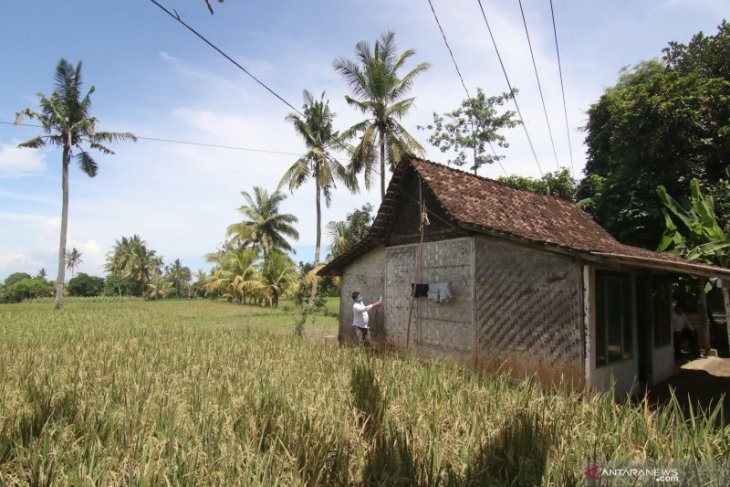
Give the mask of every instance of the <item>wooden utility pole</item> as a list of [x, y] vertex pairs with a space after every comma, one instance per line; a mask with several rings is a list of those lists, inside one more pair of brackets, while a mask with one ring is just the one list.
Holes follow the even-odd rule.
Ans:
[[416, 291], [416, 287], [421, 279], [422, 258], [422, 254], [424, 239], [424, 232], [426, 216], [425, 215], [425, 205], [423, 200], [422, 187], [422, 182], [419, 175], [419, 210], [420, 232], [420, 239], [417, 252], [415, 277], [413, 285], [410, 303], [407, 327], [407, 332], [406, 349], [408, 350], [410, 346], [410, 333], [413, 309]]

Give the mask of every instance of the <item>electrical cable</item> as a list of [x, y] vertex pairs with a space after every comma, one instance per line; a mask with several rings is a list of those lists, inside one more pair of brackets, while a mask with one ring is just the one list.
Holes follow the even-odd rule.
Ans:
[[[428, 0], [429, 5], [435, 20], [442, 35], [442, 37], [447, 48], [456, 71], [461, 82], [461, 84], [468, 98], [471, 98], [471, 96], [457, 63], [454, 55], [438, 17], [436, 13], [431, 0]], [[508, 176], [508, 174], [497, 154], [491, 141], [487, 141], [495, 158], [505, 175]]]
[[497, 55], [502, 71], [510, 91], [511, 97], [514, 103], [532, 153], [542, 178], [544, 174], [537, 155], [522, 114], [506, 70], [490, 25], [487, 19], [481, 0], [477, 0], [484, 20]]
[[296, 108], [271, 88], [255, 76], [218, 47], [197, 31], [182, 20], [175, 10], [174, 14], [155, 0], [149, 0], [175, 20], [181, 24], [203, 41], [237, 67], [277, 98], [300, 115], [304, 116], [304, 114]]
[[550, 5], [552, 20], [554, 35], [555, 45], [558, 63], [563, 104], [565, 117], [566, 131], [568, 142], [572, 176], [575, 177], [573, 155], [570, 133], [568, 118], [567, 106], [564, 87], [563, 77], [559, 47], [557, 33], [553, 4], [553, 0], [550, 0]]
[[537, 67], [530, 36], [522, 3], [522, 0], [518, 0], [526, 36], [529, 48], [534, 71], [540, 96], [549, 136], [555, 158], [557, 170], [560, 170], [560, 164], [550, 123], [545, 101], [543, 91], [540, 80]]
[[[142, 140], [160, 142], [180, 144], [215, 148], [246, 151], [272, 154], [296, 156], [300, 157], [302, 154], [290, 152], [251, 148], [247, 148], [234, 146], [206, 143], [182, 140], [158, 138], [150, 137], [136, 136], [137, 139]], [[44, 128], [40, 125], [23, 123], [17, 123], [4, 121], [0, 121], [0, 124]]]

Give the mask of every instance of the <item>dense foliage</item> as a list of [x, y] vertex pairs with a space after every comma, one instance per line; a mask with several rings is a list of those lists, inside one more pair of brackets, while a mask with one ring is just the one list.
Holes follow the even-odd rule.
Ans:
[[[659, 195], [666, 208], [663, 212], [665, 219], [666, 228], [659, 246], [658, 251], [667, 251], [686, 258], [691, 261], [696, 260], [724, 267], [730, 266], [730, 237], [719, 224], [716, 216], [712, 196], [702, 195], [698, 180], [694, 178], [690, 182], [691, 191], [690, 208], [684, 208], [670, 195], [663, 186], [658, 187]], [[679, 228], [675, 221], [681, 222]]]
[[367, 235], [374, 217], [372, 205], [368, 203], [350, 213], [347, 214], [345, 220], [341, 221], [332, 221], [328, 223], [327, 227], [330, 238], [330, 258], [335, 258], [347, 251], [348, 249], [361, 240]]
[[569, 201], [574, 201], [577, 181], [571, 175], [570, 171], [564, 168], [559, 171], [551, 172], [546, 173], [542, 178], [537, 178], [518, 176], [514, 175], [506, 177], [499, 177], [498, 181], [515, 188], [528, 190], [536, 193], [553, 195]]
[[77, 297], [92, 297], [99, 296], [102, 294], [104, 287], [104, 279], [100, 277], [92, 276], [82, 272], [70, 279], [66, 287], [66, 290], [69, 295]]
[[16, 303], [25, 300], [52, 296], [54, 289], [53, 284], [47, 281], [42, 273], [34, 277], [27, 273], [23, 272], [17, 272], [9, 275], [0, 286], [0, 303]]
[[688, 45], [673, 42], [665, 49], [662, 61], [646, 61], [623, 72], [617, 84], [607, 90], [588, 111], [587, 134], [588, 160], [578, 196], [601, 224], [622, 242], [655, 249], [665, 228], [661, 202], [656, 193], [656, 186], [661, 185], [681, 202], [686, 202], [690, 197], [687, 179], [695, 176], [702, 188], [718, 201], [717, 211], [720, 225], [726, 228], [730, 219], [728, 185], [724, 175], [730, 152], [730, 24], [722, 22], [715, 36], [695, 35]]

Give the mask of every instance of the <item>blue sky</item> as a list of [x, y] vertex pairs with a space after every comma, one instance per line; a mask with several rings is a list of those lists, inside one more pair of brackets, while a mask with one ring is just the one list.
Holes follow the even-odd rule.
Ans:
[[[36, 92], [51, 93], [53, 69], [61, 56], [73, 62], [83, 59], [85, 81], [95, 86], [93, 112], [100, 120], [100, 130], [131, 131], [137, 135], [299, 153], [305, 149], [284, 117], [292, 111], [147, 0], [106, 1], [76, 0], [8, 3], [0, 19], [0, 61], [4, 67], [0, 95], [0, 121], [13, 121], [18, 110], [37, 106]], [[331, 67], [334, 57], [351, 55], [358, 40], [374, 41], [382, 31], [395, 30], [399, 49], [415, 48], [414, 62], [429, 61], [433, 67], [415, 83], [416, 108], [403, 124], [422, 141], [430, 160], [445, 160], [447, 156], [427, 144], [427, 133], [416, 131], [416, 125], [429, 123], [433, 111], [443, 112], [457, 107], [464, 95], [426, 0], [310, 1], [227, 0], [211, 17], [202, 0], [164, 0], [167, 5], [298, 108], [302, 104], [301, 91], [326, 92], [337, 115], [337, 126], [343, 130], [360, 118], [343, 101], [348, 88]], [[114, 145], [116, 156], [99, 156], [100, 174], [92, 180], [72, 167], [69, 243], [85, 253], [81, 271], [101, 275], [104, 257], [117, 238], [137, 233], [169, 261], [179, 258], [194, 270], [206, 267], [202, 256], [223, 242], [225, 227], [239, 218], [236, 209], [243, 201], [239, 193], [256, 185], [272, 189], [295, 157], [144, 141]], [[685, 42], [696, 32], [714, 33], [725, 12], [723, 0], [695, 0], [586, 2], [555, 0], [576, 173], [581, 172], [585, 158], [582, 132], [586, 109], [614, 82], [620, 68], [658, 55], [670, 39]], [[37, 272], [43, 266], [54, 276], [60, 220], [60, 152], [16, 149], [17, 143], [34, 136], [38, 129], [0, 124], [0, 280], [15, 271]], [[517, 1], [482, 0], [512, 82], [520, 91], [518, 98], [544, 170], [557, 169], [539, 100]], [[471, 91], [480, 86], [490, 95], [507, 90], [476, 0], [432, 0]], [[561, 165], [569, 164], [548, 0], [523, 0]], [[286, 199], [282, 209], [299, 217], [298, 259], [312, 259], [315, 238], [314, 187], [306, 186]], [[511, 147], [505, 151], [504, 165], [509, 173], [534, 176], [539, 174], [521, 129], [506, 132]], [[338, 189], [331, 207], [324, 211], [324, 222], [337, 219], [366, 202], [379, 203], [378, 189], [354, 195]], [[482, 175], [497, 177], [502, 172], [498, 166], [483, 169]]]

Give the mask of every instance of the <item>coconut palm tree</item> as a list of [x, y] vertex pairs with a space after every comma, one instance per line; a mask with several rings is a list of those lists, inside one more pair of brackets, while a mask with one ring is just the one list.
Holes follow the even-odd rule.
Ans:
[[73, 250], [67, 252], [66, 257], [66, 267], [71, 270], [72, 276], [73, 277], [75, 268], [77, 268], [83, 261], [81, 257], [84, 254], [75, 247], [71, 249]]
[[346, 221], [330, 221], [327, 226], [328, 232], [331, 239], [330, 250], [331, 257], [335, 258], [342, 254], [351, 244], [351, 238], [349, 226]]
[[231, 225], [227, 228], [227, 236], [232, 238], [233, 242], [240, 244], [254, 243], [260, 245], [265, 255], [273, 251], [294, 251], [286, 238], [299, 239], [298, 231], [292, 226], [299, 221], [294, 215], [279, 213], [279, 206], [286, 197], [283, 193], [276, 191], [270, 194], [263, 188], [256, 186], [253, 189], [253, 196], [247, 192], [240, 192], [248, 204], [239, 207], [239, 212], [246, 218], [242, 221]]
[[[124, 237], [116, 241], [112, 251], [107, 254], [106, 270], [116, 277], [126, 280], [134, 285], [135, 289], [134, 294], [139, 295], [144, 294], [148, 285], [155, 276], [161, 274], [162, 257], [156, 255], [156, 251], [147, 247], [147, 243], [137, 235], [130, 237]], [[121, 297], [121, 283], [118, 288]]]
[[171, 289], [175, 289], [175, 295], [178, 299], [182, 294], [184, 288], [188, 288], [188, 296], [190, 293], [190, 281], [192, 277], [190, 269], [182, 265], [180, 259], [176, 259], [172, 264], [166, 267], [166, 279], [170, 284]]
[[[335, 115], [329, 108], [329, 102], [324, 100], [324, 91], [319, 100], [314, 99], [311, 93], [304, 89], [303, 118], [293, 112], [286, 117], [293, 124], [296, 132], [303, 139], [308, 151], [286, 171], [279, 184], [279, 189], [286, 184], [292, 192], [312, 179], [314, 183], [316, 194], [315, 202], [316, 208], [316, 241], [314, 261], [315, 268], [319, 263], [321, 242], [321, 198], [324, 194], [326, 207], [331, 203], [332, 190], [335, 186], [335, 180], [340, 179], [351, 191], [356, 191], [357, 183], [348, 170], [331, 155], [331, 151], [346, 148], [341, 136], [333, 127], [333, 119]], [[317, 291], [317, 279], [312, 282], [311, 299], [313, 304]]]
[[378, 151], [380, 164], [381, 199], [385, 194], [385, 178], [386, 156], [392, 170], [403, 154], [410, 152], [422, 154], [425, 150], [400, 123], [414, 104], [415, 97], [406, 97], [416, 77], [430, 67], [430, 63], [420, 63], [401, 78], [398, 72], [409, 58], [416, 53], [411, 48], [398, 55], [395, 43], [395, 33], [390, 31], [385, 33], [376, 41], [373, 50], [366, 41], [359, 42], [355, 47], [356, 60], [337, 58], [334, 62], [334, 68], [345, 80], [355, 96], [345, 96], [347, 103], [367, 115], [367, 119], [353, 126], [344, 133], [348, 137], [362, 135], [352, 154], [351, 163], [354, 172], [364, 172], [365, 184], [369, 189]]
[[268, 306], [278, 307], [280, 296], [297, 280], [297, 270], [290, 257], [280, 252], [272, 252], [266, 256], [261, 266], [261, 285], [264, 298]]
[[55, 91], [48, 97], [39, 93], [40, 113], [27, 108], [16, 115], [16, 123], [22, 123], [24, 116], [39, 121], [44, 134], [23, 143], [18, 147], [41, 148], [49, 144], [62, 148], [62, 208], [58, 271], [56, 286], [55, 309], [61, 309], [63, 302], [67, 230], [68, 226], [69, 188], [68, 173], [71, 159], [75, 158], [82, 171], [90, 177], [94, 177], [98, 171], [98, 164], [89, 152], [88, 147], [107, 155], [114, 152], [103, 144], [124, 140], [137, 140], [132, 133], [96, 132], [97, 119], [90, 115], [91, 103], [90, 96], [94, 91], [93, 85], [82, 98], [82, 89], [81, 62], [74, 68], [67, 60], [61, 59], [56, 67], [55, 76]]
[[247, 296], [252, 298], [261, 288], [260, 276], [256, 265], [259, 255], [256, 250], [248, 248], [234, 248], [229, 246], [221, 250], [207, 255], [206, 260], [217, 265], [206, 282], [206, 294], [216, 291], [222, 294], [228, 300], [235, 300], [239, 303], [244, 303]]

